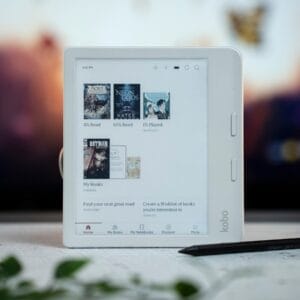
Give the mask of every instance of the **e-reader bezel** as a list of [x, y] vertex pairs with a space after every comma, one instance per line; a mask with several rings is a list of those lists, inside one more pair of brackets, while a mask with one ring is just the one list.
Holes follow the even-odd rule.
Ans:
[[[65, 50], [64, 57], [64, 153], [63, 206], [63, 244], [68, 247], [183, 247], [195, 244], [241, 241], [243, 233], [244, 216], [243, 141], [243, 103], [242, 70], [241, 58], [237, 51], [230, 48], [160, 48], [106, 48], [101, 47], [97, 48], [69, 48]], [[207, 78], [207, 123], [207, 174], [208, 178], [207, 193], [208, 233], [204, 235], [141, 235], [137, 236], [125, 235], [80, 235], [76, 234], [75, 222], [76, 218], [76, 197], [74, 188], [77, 183], [73, 175], [75, 171], [73, 162], [75, 161], [74, 144], [76, 133], [74, 123], [79, 117], [75, 115], [74, 102], [74, 87], [77, 59], [148, 59], [206, 59], [208, 63]]]

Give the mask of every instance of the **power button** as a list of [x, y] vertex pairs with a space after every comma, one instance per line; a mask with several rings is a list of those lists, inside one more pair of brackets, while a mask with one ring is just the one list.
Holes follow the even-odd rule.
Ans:
[[237, 134], [237, 113], [233, 112], [231, 115], [231, 136], [236, 136]]

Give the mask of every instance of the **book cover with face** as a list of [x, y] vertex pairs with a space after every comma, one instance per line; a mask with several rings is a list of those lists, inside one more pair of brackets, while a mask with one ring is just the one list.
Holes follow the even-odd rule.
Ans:
[[110, 178], [110, 143], [109, 139], [84, 139], [84, 179], [106, 179]]
[[169, 119], [170, 117], [170, 93], [166, 92], [145, 92], [143, 95], [143, 109], [144, 113], [143, 118], [146, 119], [150, 120], [161, 119]]

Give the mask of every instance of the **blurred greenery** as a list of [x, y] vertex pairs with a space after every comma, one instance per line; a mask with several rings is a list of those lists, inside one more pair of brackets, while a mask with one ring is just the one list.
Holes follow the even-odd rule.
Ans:
[[84, 266], [88, 263], [88, 260], [68, 260], [64, 261], [58, 265], [55, 271], [54, 276], [56, 279], [69, 278], [73, 276], [77, 272]]
[[176, 299], [180, 300], [185, 299], [212, 299], [218, 291], [222, 289], [229, 283], [237, 278], [241, 278], [253, 274], [257, 274], [256, 270], [250, 269], [245, 269], [228, 272], [221, 279], [217, 279], [212, 283], [210, 288], [205, 289], [201, 284], [185, 279], [178, 279], [170, 283], [149, 283], [145, 281], [138, 275], [134, 275], [124, 282], [115, 282], [114, 280], [105, 278], [94, 281], [85, 281], [79, 280], [76, 276], [82, 269], [91, 262], [87, 259], [83, 259], [65, 260], [57, 264], [54, 270], [51, 282], [45, 287], [40, 287], [33, 281], [22, 278], [21, 274], [23, 269], [20, 261], [15, 256], [9, 256], [0, 261], [0, 300], [7, 300], [79, 300], [110, 299], [141, 299], [145, 300], [158, 299]]

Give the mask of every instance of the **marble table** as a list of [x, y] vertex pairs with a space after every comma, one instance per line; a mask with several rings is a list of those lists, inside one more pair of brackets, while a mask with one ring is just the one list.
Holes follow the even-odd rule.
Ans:
[[[241, 299], [245, 300], [264, 299], [273, 300], [300, 299], [300, 250], [273, 251], [269, 252], [236, 254], [200, 257], [192, 257], [180, 254], [174, 249], [67, 249], [62, 246], [62, 223], [0, 223], [0, 259], [9, 254], [17, 255], [24, 263], [24, 276], [36, 280], [40, 286], [46, 285], [52, 275], [53, 265], [62, 260], [68, 258], [88, 257], [94, 262], [79, 274], [84, 278], [97, 278], [108, 277], [114, 280], [123, 280], [136, 273], [149, 282], [168, 282], [178, 278], [189, 278], [207, 287], [215, 280], [223, 276], [232, 270], [253, 269], [254, 273], [234, 280], [215, 295], [215, 299]], [[245, 240], [277, 238], [300, 237], [300, 223], [252, 223], [245, 224]]]

